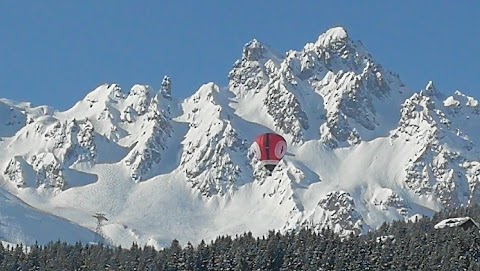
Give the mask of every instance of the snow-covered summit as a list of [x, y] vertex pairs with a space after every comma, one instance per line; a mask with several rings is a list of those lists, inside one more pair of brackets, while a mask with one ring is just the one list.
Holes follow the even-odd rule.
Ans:
[[[414, 91], [405, 86], [398, 75], [383, 68], [360, 42], [354, 42], [343, 27], [328, 30], [299, 51], [291, 50], [282, 55], [255, 39], [246, 44], [228, 75], [228, 85], [222, 87], [210, 81], [181, 102], [175, 98], [175, 78], [164, 76], [160, 87], [137, 84], [125, 89], [116, 84], [102, 84], [67, 111], [60, 112], [48, 107], [32, 107], [28, 105], [0, 99], [0, 182], [5, 190], [34, 207], [31, 212], [42, 212], [66, 219], [91, 231], [97, 226], [91, 215], [100, 212], [108, 217], [100, 232], [109, 242], [129, 247], [133, 242], [161, 247], [170, 244], [172, 239], [195, 242], [212, 239], [221, 234], [236, 234], [248, 231], [260, 235], [271, 229], [291, 230], [305, 225], [318, 230], [329, 227], [342, 234], [363, 234], [387, 221], [430, 215], [443, 208], [477, 203], [480, 198], [480, 150], [477, 136], [480, 132], [480, 114], [478, 100], [460, 92], [444, 93], [430, 82], [423, 90]], [[266, 132], [280, 133], [288, 142], [288, 152], [270, 177], [252, 157], [250, 147], [256, 136]], [[14, 239], [2, 229], [1, 235], [11, 243], [32, 238]], [[18, 226], [18, 237], [29, 230]]]
[[[396, 124], [398, 118], [399, 104], [412, 92], [403, 85], [397, 76], [381, 67], [364, 48], [362, 44], [351, 40], [343, 28], [339, 27], [327, 30], [315, 43], [309, 43], [300, 51], [288, 51], [285, 57], [274, 55], [256, 40], [247, 44], [241, 59], [237, 61], [229, 75], [229, 88], [238, 97], [245, 98], [245, 109], [238, 105], [243, 117], [253, 120], [257, 115], [249, 117], [250, 112], [262, 112], [274, 120], [275, 127], [268, 128], [291, 136], [295, 143], [317, 137], [319, 133], [323, 141], [333, 147], [353, 145], [363, 138], [370, 139], [377, 133], [387, 134]], [[288, 128], [283, 121], [286, 117], [291, 124]], [[251, 103], [251, 99], [262, 100], [262, 103]], [[398, 107], [391, 107], [392, 103]]]
[[259, 61], [263, 59], [273, 59], [280, 58], [280, 57], [273, 49], [257, 40], [258, 39], [252, 39], [252, 40], [246, 43], [243, 48], [242, 59], [248, 61]]
[[336, 27], [329, 29], [324, 33], [320, 35], [318, 39], [315, 43], [316, 46], [319, 46], [326, 47], [333, 43], [340, 42], [345, 42], [349, 37], [346, 29], [342, 27], [338, 26], [340, 27]]

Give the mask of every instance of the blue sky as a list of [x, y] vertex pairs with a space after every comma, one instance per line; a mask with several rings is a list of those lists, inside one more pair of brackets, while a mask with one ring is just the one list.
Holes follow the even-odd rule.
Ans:
[[243, 45], [254, 38], [269, 45], [282, 54], [291, 49], [301, 49], [305, 43], [312, 42], [327, 29], [339, 25], [345, 27], [353, 40], [361, 40], [376, 60], [389, 70], [399, 73], [403, 81], [413, 89], [423, 88], [430, 79], [446, 94], [458, 90], [480, 99], [479, 53], [480, 31], [480, 1], [474, 1], [281, 1], [219, 1], [177, 0], [155, 1], [92, 0], [72, 1], [0, 1], [0, 97], [20, 101], [30, 101], [34, 105], [49, 105], [63, 111], [68, 108], [101, 83], [119, 83], [125, 91], [136, 83], [147, 84], [158, 90], [164, 74], [172, 77], [173, 95], [181, 99], [191, 95], [203, 84], [212, 81], [222, 86], [227, 85], [227, 76], [233, 64], [241, 55]]

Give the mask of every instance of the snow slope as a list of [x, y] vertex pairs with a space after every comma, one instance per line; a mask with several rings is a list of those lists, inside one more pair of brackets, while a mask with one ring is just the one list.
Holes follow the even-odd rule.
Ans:
[[57, 216], [50, 214], [44, 212], [26, 204], [14, 196], [10, 194], [3, 189], [0, 189], [0, 239], [7, 240], [11, 243], [16, 243], [33, 244], [37, 242], [40, 244], [45, 244], [51, 241], [61, 240], [72, 243], [78, 241], [83, 241], [84, 243], [98, 241], [103, 239], [93, 231], [80, 226], [72, 222]]
[[[457, 91], [452, 95], [442, 94], [430, 81], [423, 90], [415, 92], [404, 85], [398, 75], [384, 69], [368, 52], [360, 42], [354, 42], [344, 28], [336, 27], [328, 30], [299, 51], [291, 51], [281, 54], [255, 39], [245, 44], [242, 54], [228, 74], [229, 84], [223, 87], [211, 82], [202, 86], [190, 97], [182, 101], [176, 101], [171, 79], [167, 76], [158, 90], [146, 85], [134, 85], [128, 91], [115, 84], [100, 85], [69, 110], [60, 112], [46, 106], [33, 108], [29, 105], [0, 99], [0, 166], [4, 189], [27, 204], [15, 201], [12, 206], [23, 206], [32, 213], [54, 214], [87, 229], [95, 229], [96, 222], [92, 215], [98, 212], [104, 213], [107, 218], [100, 233], [112, 244], [128, 247], [134, 242], [161, 247], [169, 245], [172, 239], [195, 243], [225, 234], [235, 235], [248, 231], [260, 236], [272, 229], [289, 230], [306, 225], [318, 229], [329, 227], [342, 234], [361, 234], [374, 229], [385, 221], [404, 220], [430, 215], [444, 208], [473, 204], [479, 200], [480, 156], [477, 135], [480, 131], [478, 101]], [[289, 152], [269, 177], [253, 158], [250, 147], [254, 138], [263, 132], [277, 132], [287, 139]], [[18, 217], [10, 220], [16, 231], [7, 234], [5, 227], [0, 234], [6, 242], [32, 242], [28, 223]], [[44, 236], [45, 240], [58, 238], [53, 234]], [[81, 234], [72, 238], [89, 239]], [[76, 233], [81, 229], [67, 228]]]

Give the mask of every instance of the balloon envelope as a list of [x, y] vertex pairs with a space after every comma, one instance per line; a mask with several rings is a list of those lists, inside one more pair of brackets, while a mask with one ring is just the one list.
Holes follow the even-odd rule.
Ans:
[[286, 140], [281, 136], [277, 134], [273, 133], [266, 133], [258, 136], [252, 145], [253, 152], [255, 157], [261, 162], [259, 163], [269, 170], [271, 173], [276, 166], [284, 156], [286, 154], [287, 148]]

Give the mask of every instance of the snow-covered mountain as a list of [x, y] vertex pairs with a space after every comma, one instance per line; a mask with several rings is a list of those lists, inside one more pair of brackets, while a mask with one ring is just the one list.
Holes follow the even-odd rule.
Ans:
[[[419, 216], [428, 216], [444, 208], [478, 203], [479, 198], [480, 156], [477, 136], [480, 132], [480, 112], [478, 101], [457, 91], [451, 95], [441, 93], [430, 81], [423, 90], [413, 91], [404, 85], [398, 75], [384, 69], [367, 51], [362, 44], [351, 39], [344, 28], [337, 27], [328, 30], [301, 50], [280, 54], [258, 40], [249, 41], [228, 75], [228, 87], [207, 83], [183, 102], [175, 99], [175, 82], [166, 76], [158, 90], [145, 85], [135, 85], [128, 91], [115, 84], [102, 84], [67, 111], [62, 112], [46, 106], [34, 107], [27, 103], [0, 100], [0, 179], [7, 199], [18, 198], [25, 202], [9, 201], [13, 208], [21, 208], [22, 212], [54, 216], [58, 223], [51, 222], [51, 239], [60, 238], [55, 229], [62, 229], [85, 241], [92, 237], [81, 233], [79, 226], [92, 234], [96, 227], [95, 213], [103, 212], [109, 221], [102, 221], [101, 234], [112, 244], [129, 247], [133, 242], [161, 247], [170, 244], [172, 239], [194, 243], [224, 234], [238, 234], [249, 231], [258, 236], [272, 229], [289, 230], [302, 226], [317, 228], [330, 227], [342, 234], [360, 234], [376, 228], [385, 221], [413, 219]], [[277, 132], [287, 140], [289, 151], [270, 177], [258, 164], [249, 150], [254, 138], [263, 132]], [[0, 238], [6, 241], [31, 243], [34, 238], [45, 241], [45, 236], [36, 236], [29, 230], [32, 224], [18, 215], [9, 219], [16, 228], [1, 227]]]

